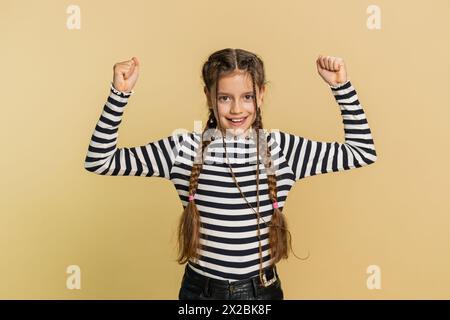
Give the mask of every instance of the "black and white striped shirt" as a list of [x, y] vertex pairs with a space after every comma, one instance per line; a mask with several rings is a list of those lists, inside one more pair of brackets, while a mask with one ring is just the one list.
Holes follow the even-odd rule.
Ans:
[[[256, 276], [259, 271], [259, 253], [257, 235], [257, 219], [254, 212], [242, 197], [233, 181], [225, 156], [222, 139], [215, 139], [207, 148], [195, 198], [195, 202], [199, 211], [202, 225], [200, 242], [203, 246], [198, 264], [190, 260], [189, 266], [197, 272], [210, 277], [234, 281]], [[201, 133], [191, 132], [179, 132], [141, 146], [117, 148], [118, 131], [125, 107], [132, 92], [120, 92], [110, 84], [110, 92], [92, 136], [84, 164], [86, 170], [102, 175], [160, 177], [170, 179], [177, 191], [184, 208], [188, 202], [189, 178], [201, 137]], [[286, 132], [265, 130], [277, 178], [277, 194], [279, 207], [282, 212], [289, 191], [296, 181], [309, 176], [357, 168], [373, 163], [377, 158], [371, 132], [364, 112], [353, 86], [348, 79], [346, 83], [330, 88], [340, 108], [344, 126], [345, 143], [315, 141]], [[257, 208], [256, 197], [256, 141], [240, 137], [236, 140], [226, 139], [227, 154], [241, 190], [253, 208]], [[270, 221], [272, 213], [272, 203], [268, 196], [267, 176], [264, 165], [260, 160], [259, 167], [259, 189], [260, 215], [264, 221], [260, 221], [264, 267], [269, 263], [268, 229], [265, 222]]]

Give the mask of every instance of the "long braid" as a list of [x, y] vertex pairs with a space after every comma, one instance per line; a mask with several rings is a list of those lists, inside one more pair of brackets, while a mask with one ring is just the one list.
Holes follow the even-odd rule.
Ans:
[[[189, 200], [180, 218], [180, 221], [178, 229], [178, 235], [179, 255], [177, 261], [181, 264], [188, 262], [191, 257], [195, 260], [198, 260], [199, 254], [197, 249], [201, 248], [200, 243], [200, 230], [201, 226], [200, 214], [194, 200]], [[208, 146], [212, 141], [204, 138], [205, 132], [210, 133], [209, 129], [213, 129], [217, 124], [213, 113], [211, 112], [206, 126], [202, 133], [201, 146], [199, 145], [191, 172], [188, 191], [190, 196], [194, 197], [197, 191], [198, 185], [198, 179], [203, 166], [204, 160], [203, 154], [206, 152]], [[200, 157], [201, 153], [201, 161], [197, 161]]]
[[[288, 248], [287, 234], [289, 231], [287, 228], [287, 223], [285, 217], [278, 207], [274, 206], [271, 220], [267, 224], [269, 228], [269, 240], [271, 255], [271, 263], [275, 264], [283, 258], [288, 259]], [[257, 152], [262, 151], [261, 154], [266, 171], [268, 187], [268, 194], [269, 198], [273, 204], [277, 203], [277, 181], [271, 157], [271, 150], [267, 143], [267, 141], [264, 134], [258, 137], [260, 147], [258, 148]], [[256, 115], [255, 124], [257, 132], [264, 132], [262, 125], [260, 108]], [[292, 244], [290, 240], [288, 244]]]
[[[264, 131], [261, 114], [261, 109], [257, 103], [257, 99], [255, 99], [256, 109], [256, 116], [254, 124], [257, 134], [257, 159], [259, 159], [259, 154], [261, 154], [266, 171], [266, 173], [268, 184], [268, 195], [273, 204], [277, 203], [277, 190], [276, 185], [277, 183], [275, 171], [273, 165], [271, 154]], [[283, 258], [288, 258], [287, 228], [287, 223], [285, 218], [277, 206], [274, 206], [271, 221], [266, 224], [269, 226], [269, 240], [271, 260], [271, 264], [274, 264]], [[256, 97], [256, 92], [255, 77], [252, 71], [249, 72], [252, 78], [254, 96]]]

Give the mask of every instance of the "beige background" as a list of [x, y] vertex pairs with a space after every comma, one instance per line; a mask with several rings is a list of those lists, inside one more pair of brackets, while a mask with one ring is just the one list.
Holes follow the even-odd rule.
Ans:
[[[345, 299], [450, 298], [449, 174], [446, 164], [449, 156], [448, 97], [450, 45], [445, 35], [450, 27], [450, 2], [446, 0], [420, 1], [265, 1], [259, 0], [231, 1], [32, 1], [2, 0], [0, 13], [2, 124], [0, 247], [0, 298], [49, 299], [176, 299], [184, 266], [176, 264], [175, 232], [182, 207], [171, 181], [157, 178], [98, 176], [82, 168], [89, 141], [109, 92], [113, 63], [137, 56], [141, 62], [141, 74], [120, 126], [119, 147], [141, 145], [169, 135], [176, 128], [192, 129], [195, 120], [206, 120], [207, 111], [200, 76], [201, 65], [211, 52], [227, 47], [243, 48], [261, 55], [265, 64], [269, 85], [262, 115], [266, 128], [280, 129], [315, 140], [343, 141], [343, 126], [338, 107], [328, 87], [316, 72], [315, 60], [319, 54], [343, 57], [369, 121], [379, 158], [374, 165], [353, 170], [310, 177], [298, 182], [291, 191], [285, 208], [297, 255], [312, 254], [308, 261], [300, 261], [293, 256], [278, 265], [286, 299]], [[66, 289], [66, 267], [77, 264], [81, 269], [81, 290]], [[68, 30], [66, 8], [73, 3], [81, 7], [81, 30]], [[368, 265], [378, 265], [381, 269], [381, 290], [369, 290], [366, 285]], [[365, 11], [372, 3], [381, 7], [381, 30], [369, 30], [366, 25], [369, 14]]]

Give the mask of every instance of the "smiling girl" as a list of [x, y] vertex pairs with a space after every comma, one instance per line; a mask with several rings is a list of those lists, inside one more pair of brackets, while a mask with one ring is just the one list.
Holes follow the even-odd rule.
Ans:
[[100, 175], [162, 177], [170, 180], [176, 189], [183, 208], [178, 230], [179, 257], [178, 263], [186, 264], [178, 299], [283, 299], [284, 295], [276, 267], [277, 262], [288, 257], [288, 253], [291, 248], [288, 228], [283, 210], [289, 192], [295, 182], [309, 176], [358, 168], [376, 162], [377, 156], [368, 122], [355, 90], [347, 76], [345, 63], [342, 58], [319, 55], [316, 61], [317, 71], [329, 87], [340, 109], [343, 120], [345, 143], [316, 141], [282, 131], [269, 132], [263, 128], [261, 110], [263, 106], [266, 80], [263, 61], [255, 54], [245, 50], [228, 48], [212, 53], [201, 68], [209, 114], [207, 124], [202, 132], [179, 133], [136, 147], [117, 148], [118, 129], [126, 105], [138, 78], [140, 62], [137, 58], [114, 64], [114, 76], [109, 95], [91, 139], [84, 166], [89, 171]]

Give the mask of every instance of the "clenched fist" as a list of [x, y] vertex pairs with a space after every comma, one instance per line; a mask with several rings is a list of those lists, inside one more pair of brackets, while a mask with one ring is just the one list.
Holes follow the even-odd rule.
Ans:
[[118, 90], [124, 92], [131, 92], [131, 91], [135, 85], [138, 78], [139, 72], [139, 61], [135, 56], [131, 60], [115, 63], [113, 69], [113, 86]]
[[329, 56], [325, 56], [319, 55], [316, 61], [317, 69], [319, 74], [329, 85], [334, 86], [347, 82], [347, 74], [345, 64], [343, 59], [338, 57]]

